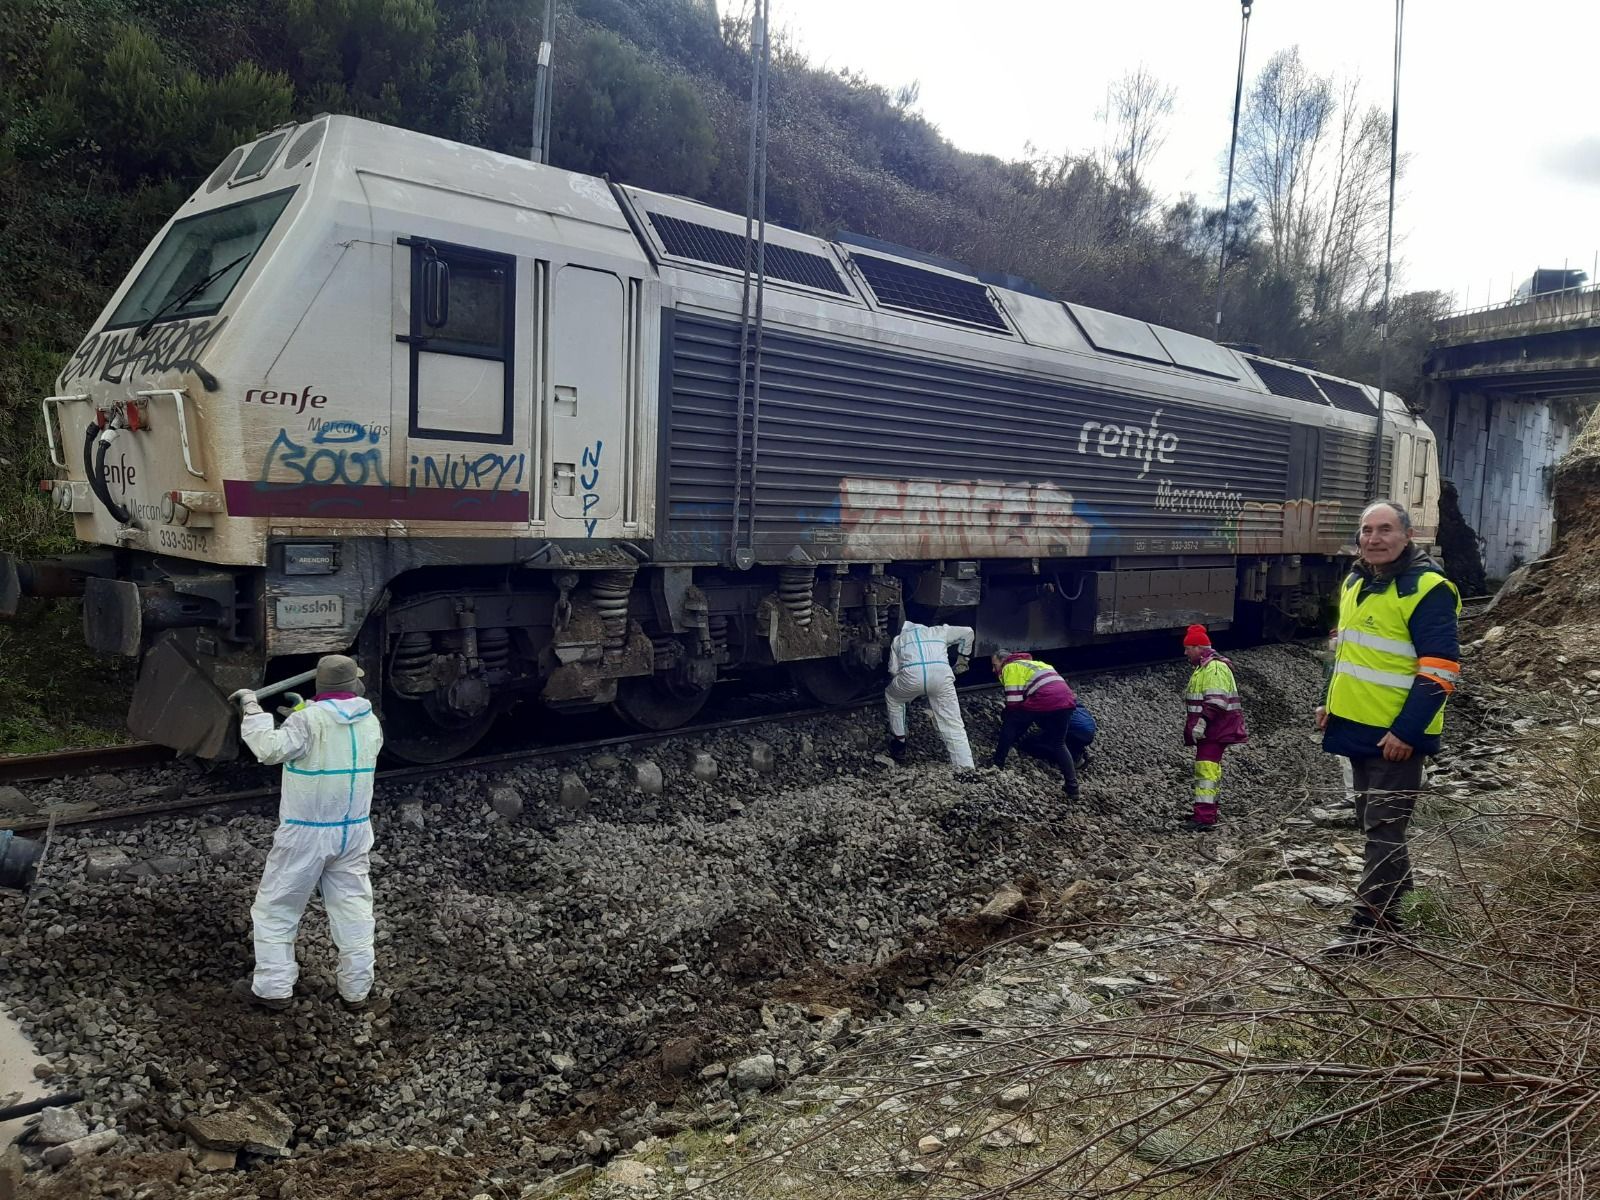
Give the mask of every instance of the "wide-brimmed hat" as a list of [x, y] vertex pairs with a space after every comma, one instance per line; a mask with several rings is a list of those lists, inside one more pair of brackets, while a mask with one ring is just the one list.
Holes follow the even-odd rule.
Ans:
[[359, 679], [364, 676], [364, 672], [353, 658], [343, 655], [327, 655], [320, 659], [316, 667], [315, 687], [318, 692], [353, 691]]

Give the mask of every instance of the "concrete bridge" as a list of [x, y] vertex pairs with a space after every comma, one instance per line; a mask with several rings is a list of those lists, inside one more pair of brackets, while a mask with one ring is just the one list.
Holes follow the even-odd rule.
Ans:
[[1423, 414], [1439, 439], [1443, 476], [1456, 486], [1462, 516], [1476, 534], [1487, 575], [1497, 579], [1548, 551], [1554, 534], [1550, 481], [1553, 467], [1565, 453], [1591, 404], [1600, 396], [1600, 286], [1566, 290], [1454, 314], [1439, 321], [1424, 366]]

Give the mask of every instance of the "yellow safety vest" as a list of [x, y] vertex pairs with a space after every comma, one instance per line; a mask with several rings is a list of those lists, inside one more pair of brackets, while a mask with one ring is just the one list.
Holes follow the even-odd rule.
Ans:
[[[1327, 697], [1329, 714], [1366, 725], [1387, 729], [1397, 719], [1419, 673], [1441, 684], [1448, 695], [1459, 678], [1459, 664], [1443, 659], [1419, 659], [1409, 633], [1409, 618], [1424, 598], [1437, 586], [1447, 586], [1454, 595], [1457, 615], [1461, 606], [1459, 592], [1452, 582], [1436, 571], [1424, 570], [1414, 592], [1401, 597], [1393, 579], [1363, 599], [1359, 598], [1365, 580], [1358, 576], [1346, 582], [1340, 596], [1338, 627], [1339, 640]], [[1424, 732], [1433, 736], [1443, 731], [1444, 709], [1443, 704]]]

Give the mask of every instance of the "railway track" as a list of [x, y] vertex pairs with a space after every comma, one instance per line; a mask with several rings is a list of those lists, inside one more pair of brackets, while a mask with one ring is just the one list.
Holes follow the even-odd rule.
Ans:
[[[653, 745], [678, 739], [713, 736], [766, 725], [790, 724], [881, 705], [881, 694], [876, 690], [861, 700], [840, 706], [811, 706], [691, 724], [659, 732], [629, 732], [555, 744], [531, 746], [454, 759], [444, 763], [380, 768], [376, 776], [380, 783], [416, 780], [484, 768], [554, 763], [612, 749]], [[143, 804], [129, 804], [83, 811], [60, 811], [0, 820], [0, 829], [26, 834], [46, 829], [105, 824], [217, 807], [240, 806], [276, 797], [279, 788], [275, 771], [261, 785], [245, 789], [189, 795]], [[17, 776], [11, 778], [41, 779], [98, 769], [79, 763], [94, 762], [103, 770], [114, 769], [105, 758], [94, 759], [101, 751], [70, 751], [63, 754], [28, 756], [29, 765], [18, 770], [42, 771], [52, 759], [67, 763], [68, 771]], [[1070, 680], [1088, 679], [1174, 663], [1175, 657], [1168, 653], [1159, 656], [1081, 669], [1066, 668]], [[142, 744], [112, 749], [125, 752], [130, 760], [121, 764], [124, 768], [174, 760], [173, 752], [163, 747]], [[983, 682], [957, 688], [963, 696], [999, 691], [997, 682]], [[141, 761], [135, 751], [143, 751], [148, 757]], [[8, 763], [0, 759], [0, 771]]]
[[117, 746], [70, 750], [28, 755], [0, 756], [0, 784], [13, 784], [157, 765], [175, 760], [177, 755], [171, 748], [147, 742], [136, 742]]
[[[653, 733], [630, 732], [625, 734], [455, 759], [445, 763], [382, 768], [377, 773], [378, 782], [416, 780], [481, 768], [556, 762], [616, 748], [651, 745], [676, 739], [710, 736], [772, 724], [790, 724], [881, 704], [881, 698], [876, 695], [842, 706], [819, 706], [696, 724]], [[37, 832], [52, 825], [56, 828], [100, 824], [206, 808], [240, 805], [277, 796], [279, 789], [275, 771], [269, 784], [239, 791], [195, 795], [144, 805], [127, 805], [84, 813], [58, 814], [52, 822], [47, 815], [0, 822], [0, 828], [19, 833]], [[960, 688], [963, 695], [999, 690], [992, 682]]]

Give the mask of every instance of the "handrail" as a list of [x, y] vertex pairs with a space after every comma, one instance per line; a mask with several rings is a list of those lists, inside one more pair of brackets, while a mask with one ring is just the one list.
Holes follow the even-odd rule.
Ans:
[[1433, 338], [1440, 339], [1569, 318], [1581, 318], [1600, 313], [1600, 284], [1553, 291], [1459, 311], [1437, 319], [1433, 327]]
[[63, 451], [58, 444], [50, 419], [50, 405], [74, 402], [84, 402], [90, 399], [89, 394], [74, 394], [72, 395], [54, 395], [43, 398], [41, 405], [47, 437], [48, 450], [52, 464], [57, 467], [66, 470], [68, 465], [65, 460]]
[[185, 468], [192, 476], [203, 480], [207, 478], [205, 473], [195, 468], [191, 455], [191, 447], [185, 407], [186, 391], [180, 388], [139, 390], [136, 394], [143, 397], [154, 397], [168, 395], [174, 398], [179, 429], [181, 450]]

